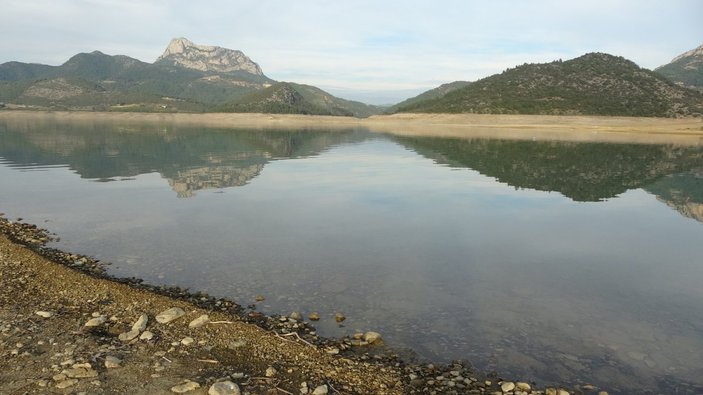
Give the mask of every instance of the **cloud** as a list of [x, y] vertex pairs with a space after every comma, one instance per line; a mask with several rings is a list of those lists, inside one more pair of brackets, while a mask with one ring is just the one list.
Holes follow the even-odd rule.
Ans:
[[551, 0], [519, 1], [340, 1], [334, 2], [310, 0], [291, 1], [193, 1], [41, 0], [30, 2], [9, 0], [4, 3], [0, 19], [0, 35], [13, 38], [0, 41], [0, 62], [13, 60], [60, 64], [76, 53], [97, 50], [112, 54], [125, 54], [150, 62], [160, 55], [171, 38], [184, 36], [197, 43], [240, 49], [261, 65], [265, 73], [275, 79], [338, 87], [347, 91], [409, 91], [455, 80], [475, 80], [525, 62], [538, 62], [572, 58], [587, 52], [600, 51], [623, 56], [649, 69], [665, 63], [678, 54], [700, 45], [703, 40], [703, 24], [698, 20], [703, 13], [703, 2], [692, 0], [665, 2], [646, 0], [568, 2]]

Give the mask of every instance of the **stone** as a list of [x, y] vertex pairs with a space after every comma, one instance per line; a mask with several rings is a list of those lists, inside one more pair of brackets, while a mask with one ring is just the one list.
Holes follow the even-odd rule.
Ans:
[[63, 370], [62, 373], [66, 375], [67, 377], [72, 378], [88, 378], [97, 377], [97, 372], [91, 368], [87, 368], [82, 366], [78, 367], [75, 367], [68, 369]]
[[511, 391], [515, 389], [515, 384], [512, 382], [503, 382], [501, 385], [501, 389], [503, 392], [507, 392]]
[[297, 321], [302, 321], [303, 319], [303, 317], [301, 313], [296, 311], [290, 313], [289, 318], [293, 319]]
[[277, 370], [273, 367], [269, 366], [266, 370], [265, 373], [265, 377], [273, 377], [277, 374]]
[[150, 331], [145, 331], [140, 335], [139, 339], [142, 340], [151, 340], [154, 336], [154, 334]]
[[380, 340], [381, 340], [381, 335], [377, 332], [369, 331], [364, 334], [364, 340], [370, 344], [372, 344]]
[[76, 379], [67, 379], [69, 380], [64, 380], [59, 382], [56, 384], [56, 388], [62, 389], [70, 387], [78, 383], [78, 380]]
[[518, 390], [528, 392], [531, 390], [531, 386], [527, 383], [523, 382], [517, 382], [515, 385]]
[[320, 385], [313, 390], [312, 395], [324, 395], [328, 394], [328, 389], [327, 385]]
[[236, 384], [231, 381], [222, 381], [213, 384], [209, 389], [208, 392], [209, 395], [240, 395], [240, 390], [237, 384]]
[[264, 301], [265, 299], [266, 298], [262, 295], [256, 295], [255, 297], [255, 301], [260, 302], [260, 301]]
[[557, 390], [553, 388], [546, 388], [545, 393], [547, 395], [557, 395]]
[[299, 391], [301, 395], [305, 395], [309, 393], [309, 388], [307, 384], [307, 382], [303, 381], [300, 386], [300, 387]]
[[116, 357], [112, 356], [107, 356], [104, 363], [105, 367], [109, 369], [113, 368], [117, 368], [120, 367], [122, 360]]
[[178, 307], [173, 307], [162, 312], [156, 316], [156, 322], [163, 324], [168, 323], [172, 321], [185, 315], [185, 311]]
[[55, 375], [51, 378], [55, 381], [62, 381], [68, 378], [67, 377], [65, 374], [61, 373]]
[[338, 311], [335, 315], [335, 318], [336, 322], [340, 323], [344, 321], [346, 318], [343, 313], [339, 312]]
[[191, 337], [184, 337], [180, 342], [182, 345], [187, 346], [188, 346], [194, 343], [194, 339]]
[[320, 320], [320, 316], [319, 313], [315, 312], [311, 312], [308, 316], [309, 320], [313, 321], [317, 321]]
[[597, 394], [600, 395], [608, 395], [608, 392], [604, 391], [601, 391]]
[[187, 381], [181, 384], [171, 387], [171, 391], [175, 393], [183, 393], [195, 390], [195, 389], [200, 388], [200, 384], [196, 382], [188, 380]]
[[139, 333], [143, 332], [146, 328], [148, 321], [148, 317], [146, 314], [142, 314], [138, 319], [132, 326], [132, 331], [136, 331], [135, 330]]
[[87, 321], [84, 325], [86, 327], [95, 327], [99, 326], [103, 324], [108, 320], [105, 316], [101, 315], [102, 316], [95, 317]]
[[45, 311], [36, 311], [35, 314], [41, 317], [45, 318], [49, 318], [53, 316], [54, 314], [53, 312]]
[[569, 395], [571, 394], [567, 391], [562, 389], [558, 389], [557, 391], [557, 395]]
[[136, 338], [140, 335], [139, 331], [133, 329], [127, 332], [125, 332], [121, 333], [118, 337], [120, 341], [126, 342], [130, 341]]
[[209, 316], [204, 314], [193, 320], [188, 324], [189, 328], [199, 328], [203, 326], [209, 322]]

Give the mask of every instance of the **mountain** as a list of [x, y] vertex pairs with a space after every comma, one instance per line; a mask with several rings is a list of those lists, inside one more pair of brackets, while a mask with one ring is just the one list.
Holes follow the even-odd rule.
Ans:
[[391, 113], [396, 112], [397, 109], [413, 105], [413, 104], [429, 100], [437, 99], [452, 91], [468, 86], [472, 82], [466, 81], [453, 81], [455, 82], [446, 83], [422, 93], [414, 97], [407, 99], [388, 108], [385, 112]]
[[658, 67], [654, 71], [664, 76], [674, 82], [683, 86], [698, 90], [703, 92], [703, 45], [684, 53], [676, 57], [668, 64]]
[[166, 64], [174, 66], [180, 66], [191, 69], [207, 72], [223, 73], [242, 72], [248, 73], [253, 75], [264, 76], [261, 68], [241, 51], [212, 46], [197, 45], [184, 38], [176, 38], [172, 39], [165, 51], [156, 61], [157, 64]]
[[[148, 63], [123, 55], [108, 55], [98, 51], [77, 54], [60, 66], [54, 66], [9, 62], [0, 65], [0, 101], [10, 108], [85, 110], [114, 111], [187, 112], [202, 112], [224, 107], [228, 103], [246, 103], [237, 101], [246, 96], [248, 102], [259, 96], [258, 92], [263, 91], [264, 96], [271, 92], [265, 90], [277, 82], [265, 76], [260, 66], [240, 51], [214, 46], [198, 45], [184, 38], [176, 38], [171, 41], [162, 55], [153, 63]], [[284, 112], [355, 116], [367, 116], [380, 112], [376, 107], [337, 98], [317, 88], [295, 84], [295, 90], [305, 98], [306, 104], [294, 100], [287, 106], [245, 106], [269, 112]], [[240, 108], [232, 105], [228, 111]]]
[[229, 112], [278, 113], [295, 114], [367, 117], [381, 111], [376, 107], [357, 102], [337, 98], [322, 90], [313, 86], [284, 82], [279, 82], [270, 87], [244, 96], [234, 101], [218, 107], [218, 111]]
[[627, 59], [602, 53], [590, 53], [574, 59], [541, 64], [525, 64], [477, 81], [465, 87], [452, 91], [441, 97], [417, 102], [398, 108], [397, 112], [464, 113], [600, 115], [624, 116], [651, 116], [662, 117], [703, 116], [703, 94], [678, 86], [654, 72], [639, 67]]

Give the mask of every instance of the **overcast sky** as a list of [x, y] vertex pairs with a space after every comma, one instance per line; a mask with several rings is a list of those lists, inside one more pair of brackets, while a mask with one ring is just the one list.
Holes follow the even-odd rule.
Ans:
[[274, 79], [315, 85], [340, 96], [379, 104], [395, 102], [446, 82], [478, 79], [526, 62], [546, 62], [561, 58], [565, 60], [590, 52], [598, 51], [626, 57], [641, 66], [652, 69], [670, 61], [674, 56], [703, 44], [703, 0], [623, 0], [571, 1], [567, 0], [397, 1], [232, 0], [228, 1], [108, 0], [0, 0], [0, 63], [13, 60], [59, 65], [76, 53], [97, 50], [113, 55], [122, 54], [152, 63], [163, 51], [172, 37], [185, 37], [198, 44], [214, 45], [241, 50], [261, 66], [265, 74]]

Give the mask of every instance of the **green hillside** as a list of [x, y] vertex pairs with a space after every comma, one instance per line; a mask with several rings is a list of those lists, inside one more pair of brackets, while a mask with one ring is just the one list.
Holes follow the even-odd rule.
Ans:
[[437, 99], [452, 91], [468, 86], [472, 82], [466, 81], [454, 81], [454, 82], [443, 84], [437, 87], [424, 92], [417, 96], [405, 100], [390, 107], [385, 111], [388, 113], [394, 113], [400, 108], [407, 107], [424, 101]]
[[703, 45], [695, 49], [678, 56], [672, 60], [669, 64], [656, 68], [655, 71], [674, 82], [693, 89], [696, 89], [703, 92]]
[[463, 88], [452, 91], [439, 98], [421, 101], [398, 108], [398, 112], [463, 113], [532, 114], [554, 114], [673, 117], [680, 116], [701, 116], [703, 112], [703, 95], [676, 85], [656, 73], [639, 67], [634, 63], [623, 58], [601, 53], [592, 53], [567, 61], [558, 61], [542, 64], [525, 64], [475, 82]]
[[322, 90], [313, 86], [284, 82], [279, 82], [263, 90], [254, 92], [217, 108], [218, 111], [229, 112], [271, 113], [290, 114], [325, 115], [345, 116], [366, 117], [378, 113], [380, 109], [376, 107], [357, 102], [337, 98]]

